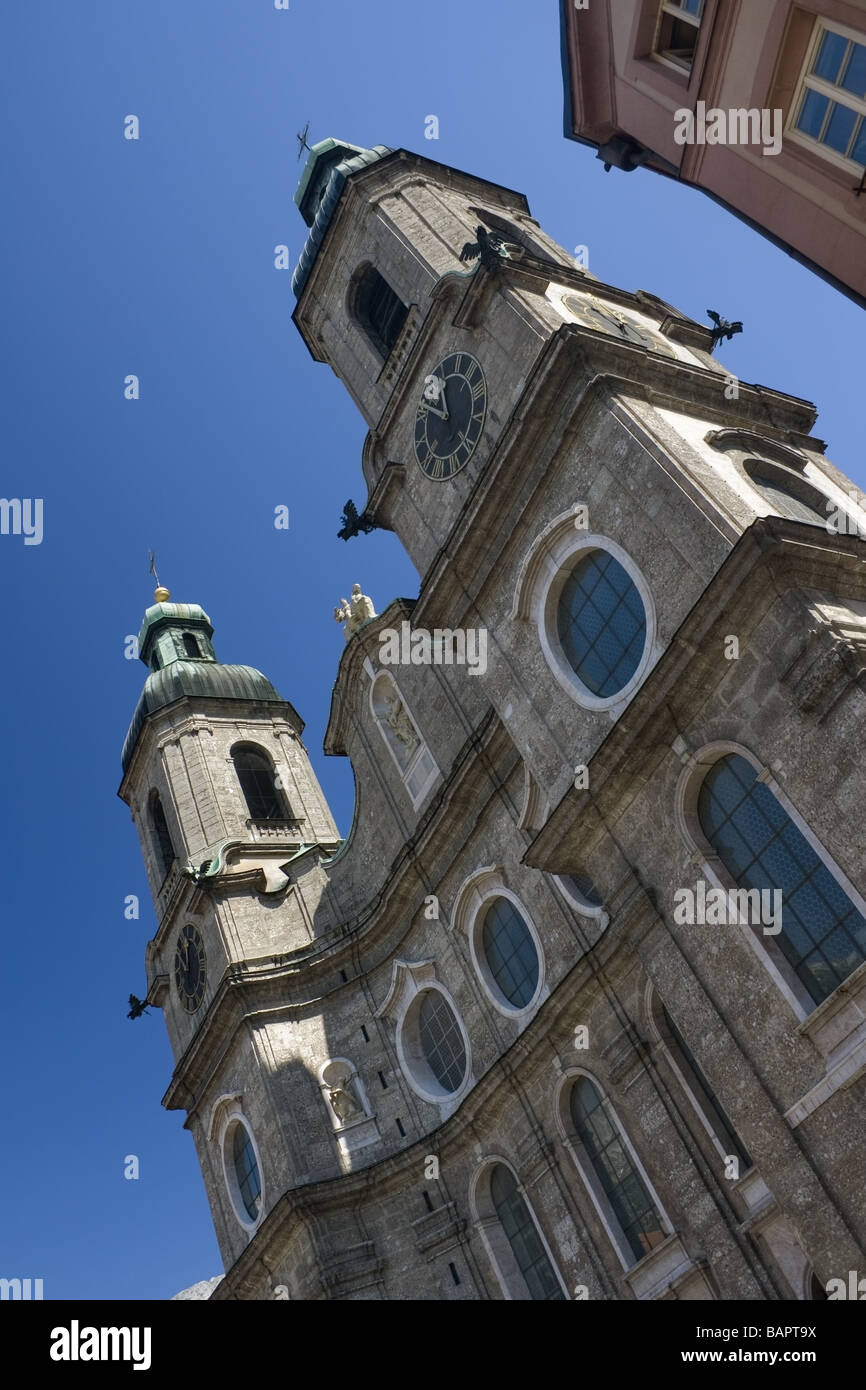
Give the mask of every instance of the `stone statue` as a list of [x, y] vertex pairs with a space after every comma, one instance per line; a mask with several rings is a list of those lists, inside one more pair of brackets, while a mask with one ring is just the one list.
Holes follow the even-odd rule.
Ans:
[[395, 695], [385, 701], [387, 712], [384, 721], [391, 729], [398, 740], [405, 745], [408, 751], [412, 753], [419, 743], [419, 739], [410, 718], [399, 697]]
[[363, 1115], [364, 1111], [351, 1090], [351, 1077], [343, 1077], [330, 1086], [328, 1094], [329, 1102], [342, 1125], [359, 1115]]
[[360, 584], [356, 583], [353, 587], [351, 601], [341, 598], [339, 607], [334, 607], [334, 620], [345, 625], [344, 634], [347, 641], [368, 621], [377, 616], [372, 601], [369, 597], [362, 594]]

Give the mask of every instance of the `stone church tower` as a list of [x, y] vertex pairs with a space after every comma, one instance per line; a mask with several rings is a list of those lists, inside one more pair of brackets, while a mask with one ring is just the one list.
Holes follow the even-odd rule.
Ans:
[[355, 821], [341, 843], [308, 761], [299, 717], [258, 671], [216, 663], [208, 616], [158, 590], [139, 639], [149, 676], [125, 746], [122, 788], [142, 840], [159, 926], [147, 953], [149, 1001], [163, 1006], [177, 1064], [163, 1104], [188, 1113], [227, 1270], [214, 1299], [809, 1299], [866, 1262], [859, 1148], [866, 1114], [866, 881], [862, 772], [853, 754], [866, 708], [866, 517], [848, 480], [826, 460], [808, 402], [731, 378], [713, 357], [713, 333], [650, 294], [600, 283], [541, 231], [520, 194], [404, 151], [327, 141], [313, 148], [295, 199], [310, 230], [294, 279], [297, 326], [314, 357], [331, 365], [367, 421], [362, 522], [394, 530], [422, 576], [420, 594], [350, 627], [335, 683], [325, 752], [351, 758], [357, 791]]

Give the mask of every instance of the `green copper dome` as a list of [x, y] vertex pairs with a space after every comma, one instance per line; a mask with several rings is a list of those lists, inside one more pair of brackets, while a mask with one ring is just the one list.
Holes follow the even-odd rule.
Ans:
[[295, 200], [310, 230], [292, 278], [292, 290], [299, 297], [306, 283], [346, 183], [353, 174], [394, 152], [387, 146], [377, 146], [367, 149], [330, 138], [319, 142], [312, 147], [295, 195]]
[[[218, 662], [211, 641], [213, 630], [209, 617], [199, 605], [161, 601], [147, 608], [138, 638], [140, 660], [151, 667], [123, 745], [122, 763], [125, 774], [145, 723], [149, 716], [183, 698], [262, 702], [277, 704], [284, 709], [292, 709], [263, 674], [255, 668], [243, 665], [223, 665]], [[303, 727], [293, 709], [292, 720]], [[167, 591], [160, 589], [156, 594], [167, 597]]]

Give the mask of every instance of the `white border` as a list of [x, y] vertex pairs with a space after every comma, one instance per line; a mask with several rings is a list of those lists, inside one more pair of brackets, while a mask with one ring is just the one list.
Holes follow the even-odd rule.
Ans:
[[[224, 1179], [234, 1215], [241, 1226], [250, 1236], [257, 1230], [263, 1218], [265, 1209], [265, 1183], [264, 1170], [259, 1149], [253, 1131], [238, 1102], [232, 1099], [228, 1104], [220, 1125], [219, 1144]], [[241, 1196], [233, 1159], [227, 1155], [227, 1143], [236, 1122], [242, 1125], [250, 1139], [257, 1164], [260, 1184], [259, 1214], [254, 1220], [250, 1218]]]
[[[460, 887], [452, 912], [453, 925], [466, 934], [474, 968], [487, 997], [500, 1014], [519, 1023], [526, 1022], [536, 1012], [540, 1002], [547, 995], [545, 958], [540, 936], [530, 915], [522, 902], [514, 892], [505, 886], [501, 869], [497, 868], [477, 869]], [[507, 899], [516, 910], [527, 929], [535, 949], [538, 965], [538, 979], [532, 998], [525, 1006], [516, 1007], [507, 1000], [494, 978], [482, 947], [483, 920], [490, 905], [497, 898]]]
[[[536, 539], [523, 561], [518, 579], [516, 596], [511, 616], [528, 618], [535, 622], [544, 656], [560, 686], [579, 704], [587, 709], [610, 712], [617, 718], [660, 656], [662, 649], [658, 640], [656, 611], [651, 591], [640, 570], [629, 554], [608, 536], [575, 528], [576, 510], [572, 508], [554, 519]], [[634, 673], [626, 685], [609, 697], [598, 697], [582, 682], [565, 655], [557, 631], [557, 607], [561, 593], [582, 552], [590, 553], [597, 550], [606, 551], [621, 565], [635, 586], [644, 606], [646, 629], [644, 647]]]
[[583, 916], [600, 920], [602, 926], [606, 926], [610, 920], [609, 915], [605, 910], [603, 902], [598, 905], [592, 904], [586, 899], [574, 888], [567, 885], [565, 880], [570, 875], [552, 875], [553, 880], [559, 892], [572, 908], [576, 912]]

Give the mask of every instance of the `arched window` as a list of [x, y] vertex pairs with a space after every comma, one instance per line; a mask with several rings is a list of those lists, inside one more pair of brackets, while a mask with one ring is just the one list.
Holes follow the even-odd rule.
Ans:
[[584, 1076], [577, 1080], [571, 1092], [571, 1115], [576, 1135], [583, 1147], [587, 1159], [635, 1260], [639, 1260], [666, 1238], [656, 1207], [618, 1129], [613, 1123], [599, 1091], [590, 1079]]
[[192, 658], [201, 658], [201, 652], [196, 637], [189, 633], [184, 633], [182, 637], [183, 644], [186, 655]]
[[781, 469], [764, 462], [748, 461], [744, 466], [750, 481], [777, 515], [790, 519], [826, 527], [830, 513], [826, 504], [828, 499], [818, 490], [792, 471]]
[[511, 1251], [523, 1277], [532, 1300], [540, 1301], [565, 1300], [565, 1295], [542, 1243], [527, 1204], [519, 1190], [515, 1176], [505, 1164], [497, 1163], [493, 1169], [490, 1180], [490, 1194], [496, 1214], [508, 1241]]
[[645, 649], [647, 633], [646, 613], [639, 591], [623, 567], [608, 550], [596, 549], [581, 555], [561, 591], [557, 611], [557, 633], [566, 658], [581, 681], [593, 695], [604, 698], [615, 695], [629, 683], [637, 670]]
[[714, 763], [702, 782], [698, 796], [698, 817], [701, 830], [737, 884], [749, 890], [780, 890], [783, 926], [776, 939], [780, 949], [816, 1004], [821, 1002], [866, 959], [866, 921], [768, 787], [758, 780], [757, 769], [740, 754], [728, 754]]
[[515, 906], [507, 897], [496, 897], [485, 911], [481, 935], [481, 946], [485, 963], [498, 990], [508, 1005], [515, 1009], [525, 1008], [535, 995], [539, 979], [540, 967], [538, 952], [528, 926]]
[[150, 818], [153, 837], [154, 848], [157, 864], [161, 872], [163, 883], [168, 874], [176, 857], [166, 819], [158, 792], [154, 791], [150, 799]]
[[246, 802], [250, 818], [255, 821], [282, 820], [292, 818], [282, 795], [276, 784], [276, 775], [270, 758], [263, 750], [249, 745], [241, 745], [232, 750], [232, 758], [237, 776]]
[[405, 322], [408, 310], [380, 273], [373, 266], [367, 266], [360, 275], [354, 291], [353, 308], [354, 314], [380, 356], [386, 359], [393, 349]]

